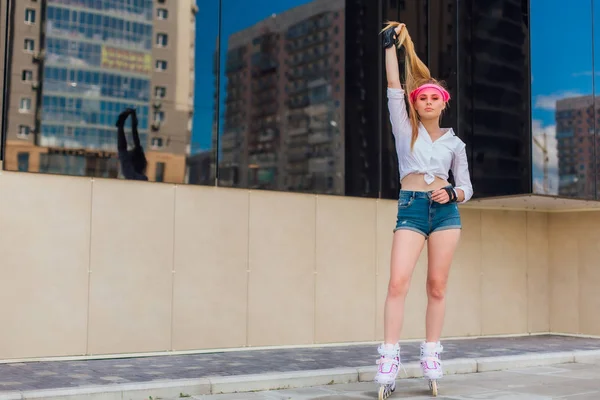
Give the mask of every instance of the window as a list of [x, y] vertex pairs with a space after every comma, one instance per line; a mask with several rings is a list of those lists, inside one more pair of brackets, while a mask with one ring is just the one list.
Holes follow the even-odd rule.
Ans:
[[168, 38], [167, 34], [162, 33], [158, 33], [157, 36], [156, 45], [159, 47], [166, 47], [168, 43]]
[[155, 97], [161, 99], [166, 97], [166, 87], [158, 86], [155, 89]]
[[166, 20], [168, 17], [168, 10], [163, 8], [158, 8], [157, 11], [157, 18], [160, 20]]
[[23, 70], [22, 73], [22, 81], [25, 82], [29, 82], [33, 80], [33, 72], [30, 70]]
[[34, 9], [26, 9], [25, 14], [25, 23], [30, 24], [34, 24], [35, 22], [36, 17], [36, 13]]
[[18, 171], [21, 172], [27, 172], [29, 169], [29, 153], [21, 152], [17, 154], [18, 167]]
[[154, 148], [159, 148], [163, 146], [163, 139], [159, 137], [154, 137], [153, 139], [152, 137], [151, 146]]
[[25, 39], [24, 42], [24, 50], [29, 52], [33, 52], [35, 48], [34, 40], [32, 39]]
[[20, 106], [19, 110], [22, 112], [27, 112], [31, 110], [31, 98], [21, 98], [20, 102]]
[[156, 165], [156, 172], [155, 181], [158, 182], [164, 182], [165, 167], [165, 163], [163, 162], [157, 162]]
[[30, 133], [30, 127], [26, 125], [21, 125], [19, 126], [19, 130], [17, 136], [17, 137], [22, 138], [27, 138]]
[[157, 60], [156, 63], [156, 70], [159, 71], [165, 71], [167, 68], [167, 61], [163, 60]]
[[162, 111], [155, 111], [154, 114], [154, 122], [155, 122], [159, 123], [164, 121], [165, 117], [164, 112]]

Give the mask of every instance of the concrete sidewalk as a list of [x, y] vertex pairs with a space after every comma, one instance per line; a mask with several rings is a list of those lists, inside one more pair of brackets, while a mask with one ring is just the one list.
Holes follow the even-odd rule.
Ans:
[[[469, 399], [492, 400], [549, 400], [553, 399], [574, 400], [600, 400], [600, 357], [597, 364], [581, 364], [573, 363], [521, 369], [514, 369], [503, 371], [449, 376], [440, 381], [438, 400], [465, 400]], [[192, 396], [193, 399], [202, 400], [329, 400], [377, 399], [377, 384], [370, 383], [355, 383], [254, 393], [246, 393]], [[426, 382], [422, 379], [403, 379], [398, 382], [397, 391], [388, 399], [418, 400], [430, 398]]]
[[[376, 348], [375, 344], [284, 349], [248, 350], [197, 354], [76, 361], [53, 361], [0, 364], [0, 400], [31, 398], [66, 399], [139, 399], [176, 397], [181, 394], [195, 395], [257, 391], [284, 388], [295, 388], [340, 383], [367, 382], [372, 380], [375, 372]], [[547, 335], [506, 338], [482, 338], [443, 341], [445, 370], [448, 375], [594, 360], [600, 357], [600, 339]], [[421, 376], [418, 364], [419, 342], [403, 343], [403, 361], [409, 377]]]

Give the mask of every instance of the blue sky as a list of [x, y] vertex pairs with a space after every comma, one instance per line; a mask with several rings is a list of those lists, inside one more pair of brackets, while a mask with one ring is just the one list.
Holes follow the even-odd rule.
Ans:
[[[206, 150], [211, 148], [211, 143], [213, 111], [213, 100], [215, 79], [213, 71], [213, 59], [219, 27], [218, 14], [218, 0], [203, 0], [198, 2], [199, 6], [199, 11], [196, 17], [196, 65], [194, 126], [192, 136], [193, 149], [201, 148]], [[307, 3], [311, 0], [222, 0], [222, 24], [221, 65], [225, 64], [227, 38], [233, 33], [253, 25], [274, 13], [279, 13], [297, 6]], [[223, 94], [226, 83], [222, 73], [221, 86]]]
[[[533, 119], [542, 121], [544, 125], [554, 124], [554, 103], [559, 98], [592, 94], [592, 27], [591, 0], [570, 0], [569, 7], [564, 0], [531, 0], [531, 34], [532, 106]], [[600, 72], [600, 55], [596, 54], [597, 63], [596, 70]], [[600, 10], [595, 10], [596, 17], [600, 17]], [[600, 8], [600, 1], [598, 1], [597, 8]], [[600, 47], [596, 52], [600, 52]]]

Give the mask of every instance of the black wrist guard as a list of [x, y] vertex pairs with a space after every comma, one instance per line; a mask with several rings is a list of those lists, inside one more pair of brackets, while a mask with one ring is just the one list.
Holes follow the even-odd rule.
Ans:
[[445, 187], [444, 190], [448, 193], [449, 199], [448, 203], [456, 202], [457, 200], [457, 195], [455, 191], [452, 187]]
[[386, 49], [390, 48], [395, 45], [398, 38], [398, 35], [396, 34], [395, 27], [390, 27], [385, 31], [383, 32], [382, 43], [384, 49]]

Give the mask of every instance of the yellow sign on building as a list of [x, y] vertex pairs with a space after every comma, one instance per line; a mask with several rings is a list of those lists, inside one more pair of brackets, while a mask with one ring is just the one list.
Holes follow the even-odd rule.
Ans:
[[107, 46], [102, 46], [102, 55], [101, 64], [103, 68], [116, 69], [124, 71], [151, 74], [151, 69], [152, 59], [150, 54], [125, 50]]

